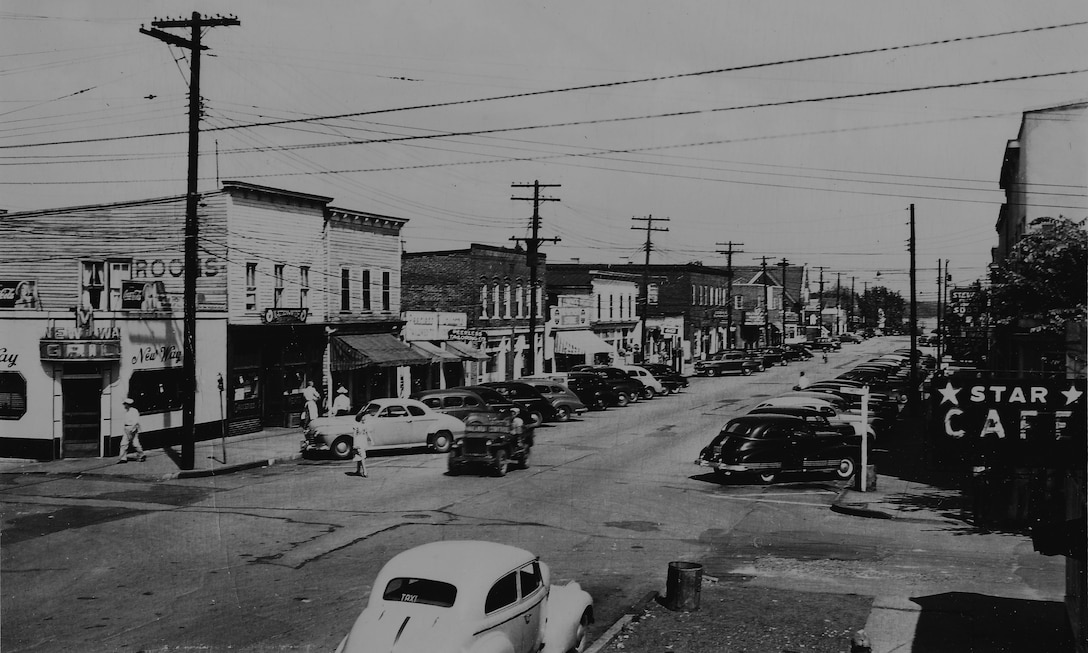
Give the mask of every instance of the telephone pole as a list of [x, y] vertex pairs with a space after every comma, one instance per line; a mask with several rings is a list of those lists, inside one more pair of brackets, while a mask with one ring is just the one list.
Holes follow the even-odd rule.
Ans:
[[836, 336], [841, 332], [840, 322], [841, 308], [841, 272], [837, 273], [836, 286], [836, 310], [835, 314]]
[[789, 263], [787, 259], [783, 258], [777, 265], [782, 268], [782, 276], [781, 280], [782, 288], [782, 300], [781, 304], [782, 320], [782, 335], [781, 333], [782, 345], [785, 341], [787, 319], [787, 298], [788, 300], [786, 281], [787, 271]]
[[[172, 45], [191, 50], [189, 103], [188, 175], [184, 240], [184, 304], [183, 327], [183, 382], [182, 403], [183, 417], [180, 468], [188, 471], [194, 468], [195, 447], [196, 351], [196, 285], [198, 273], [198, 208], [200, 196], [198, 192], [199, 127], [201, 112], [200, 81], [200, 52], [209, 48], [201, 44], [201, 33], [204, 28], [241, 25], [236, 17], [202, 18], [199, 12], [193, 12], [190, 19], [152, 21], [153, 29], [140, 28], [140, 32]], [[158, 28], [190, 28], [191, 37], [187, 40]]]
[[726, 246], [729, 248], [725, 251], [720, 250], [716, 253], [727, 255], [727, 320], [726, 349], [733, 349], [733, 299], [732, 295], [733, 281], [732, 256], [735, 253], [740, 253], [744, 250], [733, 250], [734, 247], [743, 246], [743, 243], [734, 243], [731, 241], [726, 243], [717, 243], [718, 246]]
[[909, 242], [910, 264], [910, 351], [910, 407], [912, 415], [917, 416], [920, 410], [919, 373], [919, 359], [917, 349], [917, 332], [916, 268], [915, 205], [910, 203], [910, 235]]
[[761, 273], [764, 289], [764, 311], [763, 346], [766, 347], [770, 345], [769, 321], [769, 315], [771, 302], [768, 296], [767, 257], [763, 255], [761, 266]]
[[[652, 243], [651, 236], [653, 231], [668, 232], [668, 227], [654, 227], [653, 223], [656, 219], [650, 214], [646, 218], [632, 217], [632, 220], [646, 222], [646, 227], [632, 226], [633, 231], [645, 229], [646, 233], [645, 252], [645, 260], [640, 295], [640, 303], [642, 304], [640, 349], [643, 363], [647, 360], [648, 329], [647, 324], [647, 318], [649, 310], [649, 269], [650, 253], [652, 249]], [[667, 222], [671, 218], [655, 218], [660, 222]]]
[[818, 330], [818, 336], [822, 336], [823, 325], [824, 293], [824, 285], [823, 272], [826, 268], [822, 266], [817, 266], [817, 268], [820, 272], [819, 280], [818, 303], [818, 318], [817, 322]]
[[[526, 241], [527, 257], [527, 263], [530, 268], [530, 313], [528, 321], [528, 346], [529, 354], [526, 365], [526, 370], [530, 376], [535, 373], [535, 360], [536, 356], [535, 337], [535, 326], [538, 309], [538, 277], [539, 245], [544, 242], [559, 242], [559, 238], [539, 238], [540, 218], [539, 208], [542, 201], [559, 201], [559, 198], [540, 197], [540, 188], [558, 188], [561, 184], [542, 184], [537, 180], [531, 184], [510, 184], [514, 188], [533, 188], [533, 197], [511, 197], [512, 200], [533, 202], [533, 214], [531, 224], [532, 237], [528, 238], [520, 238], [512, 237], [511, 241]], [[514, 347], [513, 337], [511, 343], [511, 351]]]

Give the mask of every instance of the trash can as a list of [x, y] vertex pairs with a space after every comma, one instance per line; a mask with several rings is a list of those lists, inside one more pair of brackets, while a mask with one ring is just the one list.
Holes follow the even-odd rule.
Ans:
[[665, 605], [667, 609], [674, 611], [694, 611], [699, 609], [703, 566], [699, 564], [690, 562], [675, 561], [668, 564]]

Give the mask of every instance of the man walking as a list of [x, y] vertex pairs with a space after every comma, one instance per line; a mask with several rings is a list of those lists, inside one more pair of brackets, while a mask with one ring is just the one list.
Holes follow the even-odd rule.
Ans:
[[120, 457], [117, 462], [119, 464], [126, 463], [130, 445], [135, 448], [139, 461], [144, 462], [146, 458], [139, 439], [140, 425], [140, 413], [134, 406], [134, 401], [130, 398], [126, 398], [123, 402], [125, 409], [123, 425], [123, 435], [120, 450]]

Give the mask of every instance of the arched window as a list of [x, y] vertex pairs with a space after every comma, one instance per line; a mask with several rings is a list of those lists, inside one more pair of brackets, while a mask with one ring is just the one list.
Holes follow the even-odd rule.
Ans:
[[493, 302], [492, 318], [495, 319], [501, 318], [502, 314], [501, 303], [502, 305], [501, 292], [502, 288], [501, 287], [500, 279], [496, 277], [492, 280], [493, 284], [492, 292]]
[[522, 280], [518, 279], [515, 288], [515, 294], [512, 313], [514, 318], [523, 317], [525, 314], [524, 308], [525, 302], [524, 288]]
[[488, 319], [489, 314], [488, 307], [490, 296], [488, 281], [486, 277], [481, 277], [480, 282], [480, 307], [481, 313], [480, 315], [481, 319]]

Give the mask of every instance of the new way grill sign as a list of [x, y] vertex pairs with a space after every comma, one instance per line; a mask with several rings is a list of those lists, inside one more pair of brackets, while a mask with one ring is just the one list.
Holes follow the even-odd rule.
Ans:
[[1083, 457], [1085, 436], [1085, 380], [1016, 378], [1003, 379], [951, 376], [935, 381], [932, 392], [934, 424], [940, 446], [946, 453], [952, 451], [969, 460], [992, 462], [996, 459], [1025, 464], [1058, 467], [1078, 461]]

